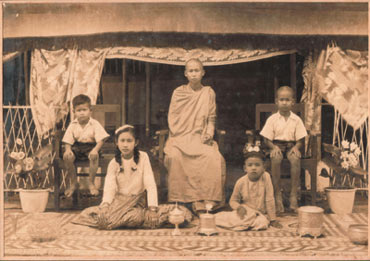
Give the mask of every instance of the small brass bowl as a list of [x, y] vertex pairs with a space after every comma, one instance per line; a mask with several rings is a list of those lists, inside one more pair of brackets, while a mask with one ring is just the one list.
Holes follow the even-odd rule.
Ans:
[[368, 225], [357, 224], [353, 224], [349, 226], [348, 231], [348, 235], [350, 240], [355, 244], [367, 245], [368, 243]]

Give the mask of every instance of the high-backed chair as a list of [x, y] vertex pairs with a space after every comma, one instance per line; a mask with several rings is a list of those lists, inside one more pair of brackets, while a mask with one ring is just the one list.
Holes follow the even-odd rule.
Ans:
[[[99, 162], [100, 174], [99, 172], [99, 168], [96, 177], [105, 177], [108, 165], [110, 161], [114, 156], [115, 151], [114, 136], [114, 131], [120, 127], [121, 113], [121, 107], [117, 104], [101, 104], [92, 106], [92, 118], [96, 119], [106, 130], [111, 136], [107, 139], [101, 149], [101, 153], [102, 157], [99, 158]], [[63, 160], [62, 149], [62, 140], [64, 133], [63, 131], [58, 131], [56, 135], [55, 149], [56, 153], [54, 161], [54, 171], [55, 175], [54, 182], [54, 200], [55, 210], [58, 211], [60, 204], [60, 197], [61, 170], [65, 168]], [[76, 172], [78, 177], [85, 177], [89, 176], [88, 170], [89, 166], [89, 161], [75, 161]], [[77, 189], [72, 197], [73, 197], [73, 206], [77, 205], [79, 192]], [[81, 169], [81, 171], [77, 170]]]
[[[318, 145], [318, 139], [319, 135], [314, 136], [309, 133], [309, 138], [305, 141], [305, 145], [302, 149], [301, 168], [306, 170], [309, 172], [311, 179], [311, 194], [312, 204], [315, 205], [316, 203], [316, 196], [317, 184], [316, 185], [317, 178], [317, 164], [319, 160]], [[256, 117], [255, 128], [258, 133], [261, 130], [265, 123], [268, 117], [273, 113], [277, 112], [277, 108], [276, 104], [256, 104]], [[304, 113], [305, 107], [303, 103], [293, 105], [292, 111], [298, 115], [303, 119], [305, 115]], [[289, 162], [287, 159], [283, 159], [281, 166], [285, 165]]]

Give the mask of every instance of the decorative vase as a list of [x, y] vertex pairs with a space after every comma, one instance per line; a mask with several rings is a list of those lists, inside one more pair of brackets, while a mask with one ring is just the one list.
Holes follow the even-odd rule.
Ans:
[[49, 190], [45, 189], [34, 189], [30, 190], [20, 189], [19, 192], [21, 205], [23, 212], [28, 213], [37, 213], [44, 212], [46, 208], [48, 201], [49, 194]]
[[352, 213], [354, 202], [356, 190], [355, 188], [343, 187], [329, 187], [325, 189], [327, 195], [329, 206], [334, 213], [339, 215], [350, 214]]

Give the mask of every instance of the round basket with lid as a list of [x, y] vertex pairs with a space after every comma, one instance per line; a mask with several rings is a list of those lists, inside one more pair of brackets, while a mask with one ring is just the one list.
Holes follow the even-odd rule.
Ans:
[[323, 231], [324, 211], [322, 208], [314, 206], [303, 206], [298, 209], [298, 232], [300, 236], [309, 235], [310, 235], [316, 238], [317, 237], [321, 235], [322, 235]]

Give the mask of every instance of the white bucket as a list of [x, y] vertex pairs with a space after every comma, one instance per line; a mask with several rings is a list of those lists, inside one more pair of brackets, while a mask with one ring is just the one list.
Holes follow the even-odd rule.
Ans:
[[23, 212], [28, 213], [37, 213], [44, 212], [46, 208], [48, 201], [49, 194], [49, 190], [36, 189], [34, 190], [21, 190], [19, 191], [20, 195], [20, 199], [21, 205]]
[[351, 214], [353, 209], [356, 190], [355, 188], [330, 188], [330, 187], [325, 189], [327, 196], [329, 205], [332, 211], [336, 214], [342, 215], [347, 214]]

